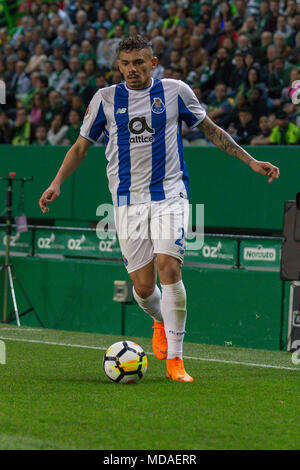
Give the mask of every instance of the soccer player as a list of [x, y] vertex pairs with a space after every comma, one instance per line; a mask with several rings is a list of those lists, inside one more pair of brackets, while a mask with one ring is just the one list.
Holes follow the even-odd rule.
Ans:
[[[190, 87], [180, 80], [152, 78], [152, 70], [156, 67], [158, 59], [153, 56], [152, 47], [144, 37], [125, 38], [119, 45], [119, 68], [125, 79], [122, 83], [98, 90], [88, 106], [78, 139], [68, 152], [56, 176], [50, 186], [42, 195], [39, 204], [44, 213], [49, 210], [48, 205], [59, 196], [61, 184], [74, 172], [84, 158], [90, 145], [98, 140], [103, 131], [106, 142], [107, 174], [114, 207], [115, 221], [125, 265], [132, 281], [134, 297], [142, 309], [154, 319], [154, 330], [152, 343], [154, 354], [161, 360], [166, 359], [167, 378], [182, 382], [192, 382], [193, 378], [185, 371], [182, 356], [186, 319], [186, 293], [181, 273], [187, 224], [188, 190], [188, 175], [184, 160], [181, 133], [181, 122], [185, 121], [189, 127], [197, 126], [218, 148], [244, 162], [254, 171], [268, 176], [270, 182], [279, 177], [279, 169], [270, 163], [255, 160], [224, 131], [210, 120]], [[161, 291], [156, 283], [158, 271]]]

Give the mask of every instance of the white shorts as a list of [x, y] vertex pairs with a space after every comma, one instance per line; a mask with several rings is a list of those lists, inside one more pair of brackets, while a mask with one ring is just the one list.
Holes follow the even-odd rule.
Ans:
[[114, 208], [116, 228], [125, 266], [129, 273], [136, 271], [151, 262], [157, 253], [165, 254], [176, 257], [183, 265], [185, 238], [187, 232], [189, 213], [189, 204], [188, 200], [180, 197], [175, 197], [160, 201], [116, 207]]

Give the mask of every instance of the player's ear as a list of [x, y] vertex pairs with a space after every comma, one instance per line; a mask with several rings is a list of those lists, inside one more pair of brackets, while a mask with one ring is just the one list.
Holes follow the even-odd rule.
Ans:
[[154, 69], [156, 67], [158, 62], [158, 58], [157, 57], [153, 57], [152, 60], [152, 68]]

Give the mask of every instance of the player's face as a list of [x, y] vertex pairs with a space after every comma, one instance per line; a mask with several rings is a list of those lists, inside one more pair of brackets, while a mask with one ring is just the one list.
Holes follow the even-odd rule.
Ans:
[[118, 65], [120, 70], [123, 75], [126, 82], [129, 88], [138, 89], [142, 89], [147, 87], [150, 85], [152, 70], [156, 67], [157, 63], [157, 58], [153, 57], [152, 53], [150, 49], [145, 48], [140, 50], [135, 49], [131, 51], [121, 51], [119, 56]]

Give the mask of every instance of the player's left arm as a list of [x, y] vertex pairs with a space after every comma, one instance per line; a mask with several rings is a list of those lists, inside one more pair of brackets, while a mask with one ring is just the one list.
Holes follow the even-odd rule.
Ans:
[[205, 134], [206, 138], [212, 142], [216, 147], [230, 155], [235, 157], [251, 167], [252, 170], [256, 172], [269, 177], [268, 183], [271, 183], [275, 179], [279, 179], [279, 168], [268, 162], [256, 161], [248, 152], [238, 145], [228, 133], [218, 126], [207, 116], [206, 116], [202, 122], [196, 126]]

